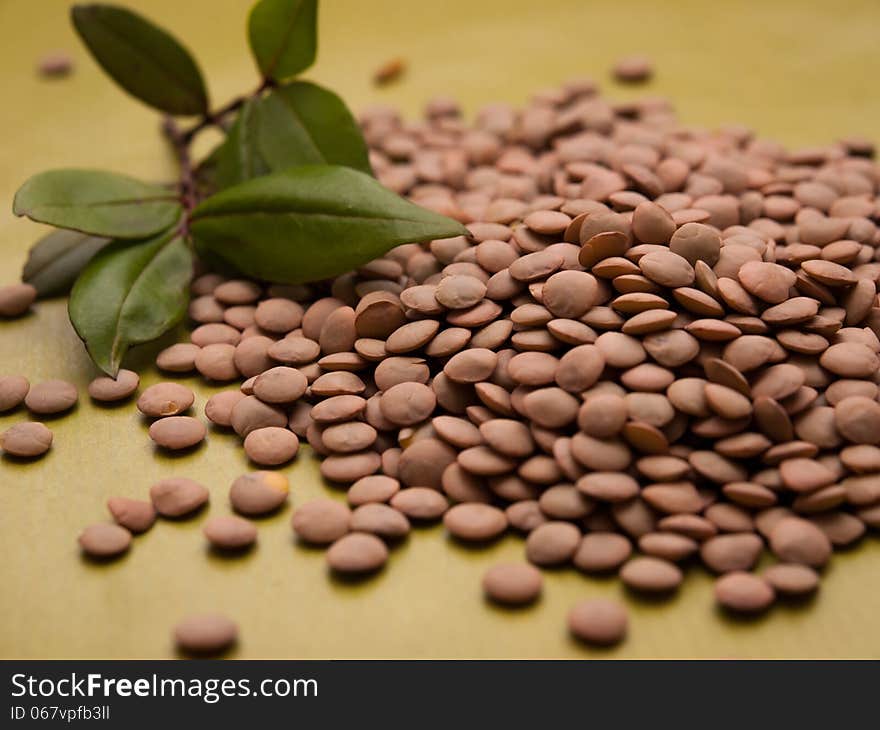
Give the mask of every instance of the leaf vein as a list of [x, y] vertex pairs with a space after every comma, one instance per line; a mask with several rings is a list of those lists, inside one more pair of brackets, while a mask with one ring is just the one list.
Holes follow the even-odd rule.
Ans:
[[147, 66], [152, 65], [161, 71], [162, 75], [174, 86], [188, 94], [193, 94], [200, 99], [203, 95], [201, 88], [191, 88], [184, 79], [177, 75], [173, 67], [166, 67], [158, 57], [150, 54], [149, 49], [141, 48], [128, 37], [117, 32], [111, 24], [104, 23], [97, 19], [102, 28], [110, 35], [119, 41], [123, 47], [127, 47], [137, 55], [142, 61], [146, 61]]
[[286, 29], [276, 52], [272, 55], [264, 75], [271, 78], [283, 54], [286, 49], [295, 28], [304, 3], [300, 2], [292, 18], [290, 23]]
[[297, 211], [257, 210], [245, 211], [214, 213], [203, 213], [194, 219], [196, 221], [211, 218], [224, 218], [244, 216], [275, 215], [289, 217], [309, 217], [330, 219], [342, 218], [346, 220], [367, 222], [380, 221], [394, 223], [398, 222], [402, 223], [429, 224], [430, 222], [418, 218], [394, 217], [361, 214], [353, 215], [317, 212]]
[[144, 274], [156, 259], [166, 248], [170, 243], [177, 239], [172, 235], [165, 243], [158, 247], [138, 273], [122, 300], [114, 318], [113, 326], [114, 332], [114, 337], [111, 349], [112, 356], [115, 358], [117, 352], [117, 348], [120, 343], [120, 324], [123, 312], [128, 301]]

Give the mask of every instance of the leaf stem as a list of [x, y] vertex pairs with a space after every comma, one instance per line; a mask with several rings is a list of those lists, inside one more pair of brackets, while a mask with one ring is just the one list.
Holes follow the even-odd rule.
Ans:
[[189, 214], [199, 202], [198, 186], [196, 180], [195, 170], [189, 148], [194, 138], [202, 131], [211, 126], [223, 127], [224, 119], [239, 109], [248, 101], [257, 97], [266, 90], [275, 86], [276, 82], [269, 78], [264, 78], [260, 85], [250, 94], [237, 97], [218, 109], [208, 113], [195, 125], [186, 130], [181, 129], [172, 116], [167, 116], [163, 119], [162, 132], [170, 144], [180, 167], [178, 186], [180, 200], [185, 212], [180, 231], [183, 236], [188, 235], [189, 225]]
[[257, 97], [264, 91], [276, 85], [274, 80], [267, 78], [251, 93], [237, 97], [218, 109], [208, 113], [195, 125], [182, 133], [182, 138], [188, 145], [198, 133], [211, 126], [223, 127], [223, 123], [228, 115], [238, 110], [249, 100]]
[[197, 190], [195, 180], [194, 169], [189, 149], [189, 143], [184, 132], [179, 127], [174, 119], [170, 116], [163, 119], [162, 132], [170, 143], [177, 159], [180, 169], [180, 175], [178, 185], [180, 200], [185, 212], [185, 216], [181, 226], [181, 234], [188, 233], [189, 215], [198, 202]]

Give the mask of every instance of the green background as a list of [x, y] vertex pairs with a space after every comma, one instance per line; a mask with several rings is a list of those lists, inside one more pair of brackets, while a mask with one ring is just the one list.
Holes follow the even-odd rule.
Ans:
[[[818, 597], [804, 606], [779, 606], [757, 621], [733, 621], [715, 611], [708, 576], [693, 568], [676, 598], [657, 604], [626, 598], [617, 580], [591, 580], [570, 569], [546, 574], [544, 598], [529, 610], [509, 612], [484, 604], [479, 587], [480, 576], [494, 561], [522, 557], [522, 541], [512, 535], [481, 551], [450, 543], [440, 527], [417, 530], [394, 552], [385, 571], [363, 584], [343, 584], [326, 576], [322, 551], [299, 548], [289, 532], [290, 508], [260, 523], [259, 547], [242, 559], [221, 559], [206, 551], [198, 520], [159, 523], [119, 562], [95, 567], [79, 558], [75, 537], [85, 524], [106, 519], [105, 500], [113, 494], [144, 496], [153, 480], [174, 474], [198, 478], [212, 489], [211, 514], [227, 513], [226, 491], [233, 478], [248, 468], [235, 436], [212, 432], [205, 447], [183, 458], [157, 457], [134, 407], [98, 408], [85, 397], [74, 414], [51, 422], [56, 444], [46, 458], [33, 464], [0, 463], [0, 657], [173, 657], [169, 628], [190, 611], [219, 610], [240, 621], [242, 640], [235, 657], [880, 657], [880, 542], [870, 540], [832, 560]], [[880, 137], [880, 51], [877, 44], [880, 10], [877, 0], [704, 2], [700, 0], [617, 2], [495, 0], [428, 2], [331, 0], [321, 4], [319, 63], [308, 75], [338, 91], [356, 110], [373, 101], [394, 104], [413, 116], [433, 94], [454, 94], [470, 113], [487, 101], [523, 102], [530, 92], [581, 75], [592, 75], [618, 97], [634, 95], [607, 82], [607, 69], [618, 56], [641, 51], [656, 60], [658, 74], [648, 93], [670, 95], [686, 123], [700, 125], [740, 122], [789, 145], [824, 144], [848, 133]], [[158, 180], [173, 175], [172, 162], [157, 133], [157, 117], [106, 80], [73, 38], [61, 0], [5, 0], [0, 3], [0, 87], [4, 96], [0, 118], [0, 282], [13, 282], [40, 228], [9, 213], [14, 189], [34, 172], [60, 166], [93, 166]], [[249, 5], [245, 0], [143, 0], [129, 3], [184, 38], [202, 64], [216, 105], [257, 84], [245, 42], [244, 21]], [[26, 319], [0, 323], [0, 373], [25, 373], [32, 381], [61, 376], [84, 388], [95, 373], [67, 321], [63, 301], [43, 303]], [[567, 638], [564, 615], [577, 599], [599, 595], [625, 598], [631, 610], [631, 639], [612, 651], [589, 651]], [[294, 506], [329, 491], [306, 448], [287, 473]], [[78, 68], [67, 81], [41, 81], [33, 71], [37, 57], [56, 48], [72, 52]], [[371, 71], [395, 55], [406, 59], [410, 67], [403, 82], [378, 91], [371, 84]], [[139, 353], [145, 384], [158, 379], [149, 362], [153, 351]], [[199, 413], [214, 390], [193, 379]], [[0, 418], [1, 429], [27, 416], [18, 412]]]

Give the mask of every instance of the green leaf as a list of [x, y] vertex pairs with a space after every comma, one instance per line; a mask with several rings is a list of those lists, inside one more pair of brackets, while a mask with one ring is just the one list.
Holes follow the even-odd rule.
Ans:
[[124, 90], [152, 107], [171, 114], [184, 115], [205, 114], [208, 110], [208, 97], [203, 78], [195, 61], [186, 49], [170, 34], [130, 10], [118, 6], [101, 4], [75, 5], [71, 12], [73, 25], [94, 58], [103, 68]]
[[185, 313], [192, 270], [192, 255], [184, 239], [167, 230], [156, 237], [141, 241], [114, 241], [92, 259], [75, 283], [69, 300], [69, 313], [71, 321], [95, 363], [109, 375], [115, 376], [124, 355], [130, 346], [155, 339], [179, 322]]
[[213, 168], [211, 180], [215, 190], [221, 190], [247, 180], [267, 174], [271, 170], [258, 150], [256, 126], [257, 102], [250, 99], [241, 109], [229, 131], [226, 138], [211, 155], [213, 159]]
[[263, 158], [268, 161], [274, 172], [304, 164], [336, 164], [354, 168], [372, 174], [366, 145], [358, 125], [343, 101], [335, 93], [309, 82], [297, 81], [273, 90], [260, 102], [257, 111], [257, 142]]
[[272, 281], [295, 283], [323, 279], [363, 264], [400, 244], [469, 234], [458, 222], [408, 202], [380, 185], [375, 179], [361, 172], [341, 166], [303, 166], [244, 182], [204, 201], [193, 212], [191, 230], [197, 241], [237, 267], [242, 273]]
[[30, 218], [35, 221], [94, 235], [115, 238], [142, 238], [166, 229], [177, 221], [181, 214], [181, 207], [175, 196], [169, 189], [144, 183], [133, 178], [105, 171], [78, 169], [60, 169], [37, 174], [26, 181], [14, 196], [13, 210], [16, 215]]
[[67, 230], [55, 230], [43, 237], [31, 248], [22, 273], [22, 280], [34, 286], [41, 298], [67, 294], [78, 275], [95, 254], [109, 243], [109, 239]]
[[259, 0], [252, 9], [248, 22], [249, 42], [258, 66], [265, 78], [280, 81], [295, 76], [314, 64], [317, 48], [317, 0]]

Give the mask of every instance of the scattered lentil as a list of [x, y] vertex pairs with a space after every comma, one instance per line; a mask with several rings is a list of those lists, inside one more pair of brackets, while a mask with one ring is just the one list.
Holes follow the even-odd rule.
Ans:
[[88, 393], [93, 400], [101, 402], [116, 402], [128, 398], [137, 390], [140, 380], [138, 374], [130, 370], [120, 369], [115, 378], [104, 376], [95, 379], [88, 385]]
[[624, 607], [619, 603], [604, 599], [591, 599], [578, 602], [571, 610], [568, 615], [568, 623], [569, 631], [577, 638], [588, 643], [603, 646], [610, 646], [618, 643], [624, 639], [628, 630], [628, 616]]
[[190, 514], [204, 506], [209, 500], [209, 490], [201, 484], [190, 479], [181, 477], [173, 477], [159, 481], [150, 488], [150, 497], [155, 510], [162, 516], [174, 518]]
[[54, 379], [32, 385], [26, 395], [24, 401], [27, 408], [33, 413], [41, 415], [52, 415], [68, 411], [77, 403], [78, 397], [76, 388], [70, 383], [62, 380]]
[[6, 453], [16, 457], [29, 458], [41, 456], [49, 450], [53, 441], [53, 434], [44, 424], [37, 422], [24, 422], [15, 424], [0, 434], [0, 448]]
[[212, 517], [203, 525], [203, 533], [213, 547], [225, 550], [238, 550], [251, 546], [257, 539], [257, 527], [251, 522], [241, 517], [232, 515]]
[[173, 638], [178, 648], [187, 653], [197, 655], [215, 654], [225, 650], [232, 646], [238, 639], [238, 628], [236, 624], [225, 616], [213, 613], [192, 615], [183, 619], [174, 627]]
[[543, 579], [540, 571], [529, 563], [504, 563], [493, 566], [485, 573], [482, 582], [483, 590], [488, 597], [497, 602], [508, 605], [522, 605], [534, 602], [540, 594], [543, 586]]
[[105, 558], [116, 557], [127, 551], [131, 544], [132, 536], [130, 532], [120, 525], [108, 523], [100, 523], [87, 526], [79, 536], [78, 541], [83, 552], [91, 557], [98, 558]]

